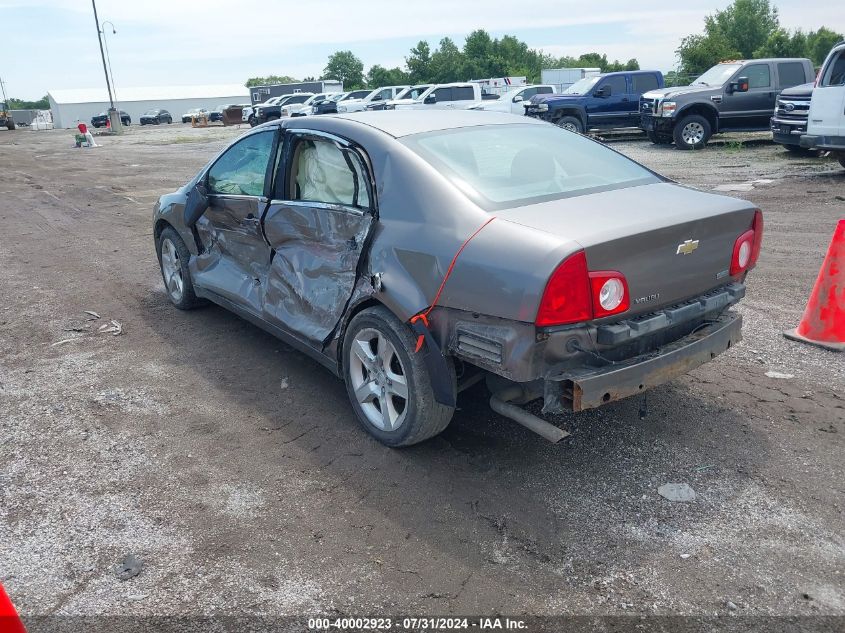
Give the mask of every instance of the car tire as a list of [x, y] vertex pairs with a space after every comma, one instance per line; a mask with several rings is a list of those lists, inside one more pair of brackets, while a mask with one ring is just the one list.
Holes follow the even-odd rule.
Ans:
[[845, 167], [845, 154], [841, 154], [838, 158], [838, 160], [840, 164], [844, 169]]
[[196, 296], [192, 282], [188, 265], [190, 253], [186, 245], [174, 228], [168, 227], [162, 231], [156, 244], [156, 249], [166, 293], [169, 299], [174, 306], [182, 310], [189, 310], [204, 304], [204, 301]]
[[707, 119], [700, 115], [692, 114], [684, 117], [675, 125], [673, 132], [673, 137], [676, 147], [683, 150], [696, 150], [704, 148], [711, 137], [712, 131], [711, 125]]
[[160, 125], [161, 121], [159, 119], [155, 119], [153, 122], [154, 125]]
[[254, 115], [250, 115], [248, 118], [248, 122], [250, 126], [250, 127], [254, 127], [258, 124]]
[[584, 127], [581, 121], [577, 117], [571, 116], [562, 116], [555, 121], [555, 125], [569, 131], [581, 134], [584, 132]]
[[11, 131], [16, 129], [16, 124], [14, 121], [10, 119], [7, 123], [7, 130]]
[[648, 140], [657, 145], [666, 145], [671, 144], [673, 140], [671, 136], [664, 134], [660, 134], [654, 131], [649, 130], [646, 134], [647, 134]]
[[787, 151], [787, 152], [793, 155], [803, 157], [814, 157], [819, 155], [818, 151], [807, 148], [801, 147], [797, 145], [785, 145], [783, 146]]
[[[437, 402], [423, 355], [415, 352], [416, 340], [409, 325], [403, 323], [384, 306], [376, 306], [362, 311], [352, 319], [344, 336], [342, 349], [343, 375], [351, 404], [359, 421], [366, 431], [382, 443], [391, 447], [409, 446], [426, 440], [442, 432], [452, 419], [454, 408]], [[454, 396], [457, 392], [454, 365], [448, 361]], [[387, 403], [387, 416], [383, 414], [382, 403]]]

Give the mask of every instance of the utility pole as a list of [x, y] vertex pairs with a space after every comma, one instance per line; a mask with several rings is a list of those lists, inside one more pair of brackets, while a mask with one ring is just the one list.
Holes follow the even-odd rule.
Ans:
[[110, 105], [109, 116], [112, 131], [118, 134], [122, 133], [122, 127], [120, 118], [115, 108], [111, 84], [109, 79], [109, 75], [105, 57], [99, 19], [98, 18], [95, 0], [91, 0], [94, 13], [96, 27], [98, 35], [98, 39], [109, 98]]

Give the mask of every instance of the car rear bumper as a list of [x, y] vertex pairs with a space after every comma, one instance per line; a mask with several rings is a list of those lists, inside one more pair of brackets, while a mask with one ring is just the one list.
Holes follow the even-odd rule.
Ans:
[[800, 146], [806, 148], [833, 151], [845, 151], [845, 137], [841, 136], [824, 136], [804, 134], [800, 138]]
[[714, 321], [706, 323], [687, 336], [666, 345], [651, 353], [601, 367], [569, 371], [549, 376], [544, 382], [544, 413], [561, 412], [565, 410], [580, 411], [598, 407], [613, 401], [638, 394], [689, 372], [714, 358], [741, 340], [742, 317], [736, 313], [728, 311]]

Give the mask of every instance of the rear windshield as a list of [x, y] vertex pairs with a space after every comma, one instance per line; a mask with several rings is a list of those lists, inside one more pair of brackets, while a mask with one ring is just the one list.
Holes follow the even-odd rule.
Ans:
[[551, 125], [515, 124], [477, 126], [413, 135], [399, 140], [442, 173], [461, 191], [480, 206], [491, 211], [631, 186], [660, 182], [660, 178], [640, 165], [599, 143]]

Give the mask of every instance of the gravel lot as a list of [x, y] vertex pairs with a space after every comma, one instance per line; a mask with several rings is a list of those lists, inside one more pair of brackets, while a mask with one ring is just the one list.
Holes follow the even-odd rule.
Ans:
[[[152, 243], [150, 212], [157, 195], [175, 189], [241, 129], [131, 128], [124, 137], [103, 138], [99, 149], [74, 149], [70, 130], [0, 132], [0, 220], [0, 575], [24, 615], [368, 614], [815, 615], [845, 616], [845, 356], [784, 340], [780, 332], [797, 324], [838, 218], [845, 216], [845, 171], [831, 160], [793, 158], [777, 146], [727, 144], [692, 154], [633, 140], [611, 146], [684, 184], [703, 189], [752, 183], [749, 191], [727, 193], [754, 200], [765, 212], [766, 234], [760, 264], [749, 280], [743, 343], [715, 361], [649, 394], [649, 416], [639, 420], [637, 399], [555, 420], [573, 435], [555, 446], [489, 411], [482, 385], [464, 394], [452, 424], [442, 436], [409, 450], [383, 448], [357, 427], [342, 384], [314, 362], [216, 306], [183, 314], [166, 300]], [[687, 483], [698, 493], [694, 503], [670, 503], [656, 493], [667, 482]], [[140, 575], [121, 582], [113, 569], [130, 553], [144, 563]], [[97, 331], [112, 318], [123, 326], [121, 336]], [[814, 624], [834, 630], [844, 619]], [[794, 377], [767, 378], [770, 370]]]

